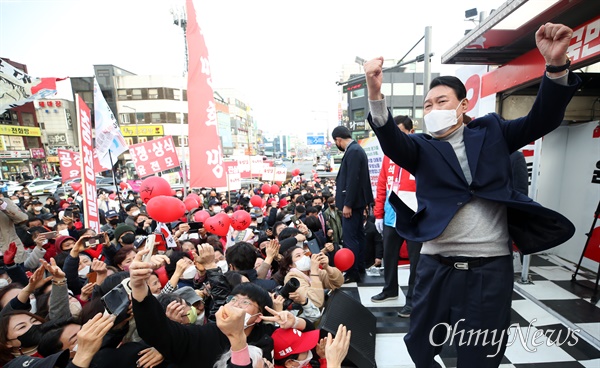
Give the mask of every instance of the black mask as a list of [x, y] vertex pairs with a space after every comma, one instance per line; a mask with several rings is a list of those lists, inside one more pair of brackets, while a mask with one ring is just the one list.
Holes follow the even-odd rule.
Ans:
[[108, 221], [110, 225], [117, 225], [119, 223], [119, 219], [117, 218], [113, 219], [111, 219]]
[[25, 333], [17, 338], [21, 343], [21, 347], [25, 348], [34, 347], [38, 345], [42, 336], [41, 327], [40, 323], [36, 325], [32, 325], [30, 329]]
[[120, 242], [123, 244], [133, 244], [135, 240], [135, 235], [130, 233], [123, 235]]
[[315, 207], [320, 213], [322, 210], [322, 206], [320, 205], [315, 206]]

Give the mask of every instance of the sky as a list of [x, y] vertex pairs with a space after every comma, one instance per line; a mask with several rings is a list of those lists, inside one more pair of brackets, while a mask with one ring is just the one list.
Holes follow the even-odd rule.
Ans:
[[[471, 8], [486, 11], [499, 7], [504, 0], [418, 0], [324, 0], [286, 1], [264, 0], [193, 0], [208, 49], [214, 86], [238, 89], [252, 108], [260, 129], [273, 133], [297, 133], [325, 131], [324, 127], [336, 126], [338, 104], [341, 100], [341, 88], [337, 86], [342, 65], [354, 63], [356, 55], [366, 60], [379, 56], [389, 59], [399, 59], [422, 37], [426, 26], [432, 26], [432, 73], [453, 74], [455, 66], [440, 65], [440, 57], [462, 38], [465, 29], [473, 28], [473, 24], [464, 20], [464, 11]], [[183, 0], [0, 0], [0, 56], [26, 64], [30, 75], [37, 77], [67, 77], [92, 76], [94, 64], [113, 64], [138, 75], [182, 75], [184, 66], [184, 45], [182, 29], [174, 25], [170, 9], [184, 6]], [[424, 52], [423, 42], [406, 58], [409, 60]]]

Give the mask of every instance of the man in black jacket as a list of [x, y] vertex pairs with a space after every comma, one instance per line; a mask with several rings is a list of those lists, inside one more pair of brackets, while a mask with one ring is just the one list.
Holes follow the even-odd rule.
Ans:
[[[202, 326], [194, 325], [183, 325], [172, 321], [167, 318], [159, 302], [149, 291], [147, 280], [155, 269], [161, 266], [163, 262], [168, 262], [168, 258], [164, 256], [153, 256], [151, 262], [142, 262], [143, 256], [149, 252], [144, 250], [137, 254], [135, 260], [130, 266], [130, 285], [132, 289], [132, 300], [134, 316], [139, 335], [146, 343], [154, 347], [170, 362], [177, 367], [212, 367], [219, 356], [230, 349], [230, 343], [226, 335], [221, 332], [215, 323], [210, 323]], [[264, 320], [278, 324], [282, 328], [294, 328], [298, 330], [304, 330], [315, 329], [311, 323], [301, 318], [295, 317], [289, 311], [277, 312], [272, 309], [272, 300], [268, 293], [260, 287], [251, 283], [242, 283], [234, 288], [228, 303], [237, 308], [244, 309], [246, 314], [244, 326], [244, 330], [248, 343], [261, 347], [264, 357], [270, 360], [273, 347], [271, 335], [277, 327], [273, 324], [260, 323]]]
[[354, 253], [355, 259], [354, 265], [346, 273], [344, 282], [355, 282], [360, 280], [361, 275], [365, 269], [364, 255], [365, 251], [365, 239], [362, 227], [363, 209], [374, 202], [370, 180], [367, 155], [359, 144], [352, 139], [350, 132], [346, 127], [338, 126], [332, 132], [332, 136], [338, 149], [345, 152], [336, 180], [336, 207], [342, 209], [342, 230], [345, 247], [350, 249]]

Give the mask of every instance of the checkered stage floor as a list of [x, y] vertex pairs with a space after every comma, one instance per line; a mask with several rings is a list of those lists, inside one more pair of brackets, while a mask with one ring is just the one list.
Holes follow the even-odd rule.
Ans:
[[[577, 343], [572, 346], [565, 344], [560, 346], [545, 343], [537, 348], [537, 352], [528, 352], [520, 343], [516, 342], [507, 348], [501, 367], [506, 368], [573, 368], [577, 367], [600, 368], [600, 302], [593, 306], [590, 301], [592, 291], [571, 282], [574, 266], [568, 262], [551, 255], [536, 255], [531, 258], [530, 272], [532, 284], [515, 283], [512, 306], [512, 323], [518, 323], [525, 337], [531, 320], [536, 319], [530, 332], [531, 337], [537, 328], [549, 333], [553, 329], [554, 341], [559, 331], [565, 336], [568, 331], [582, 330]], [[398, 268], [400, 286], [403, 292], [398, 299], [381, 303], [372, 303], [370, 298], [381, 291], [383, 284], [383, 277], [365, 276], [364, 283], [344, 285], [342, 290], [351, 295], [369, 309], [377, 317], [376, 359], [378, 368], [414, 367], [403, 340], [404, 335], [408, 332], [410, 319], [397, 317], [397, 313], [405, 303], [404, 294], [407, 290], [409, 270], [407, 265]], [[457, 361], [454, 347], [445, 346], [436, 360], [444, 367], [456, 367]], [[577, 278], [591, 287], [595, 281], [595, 274], [587, 273]], [[535, 341], [541, 342], [548, 337], [543, 336]]]

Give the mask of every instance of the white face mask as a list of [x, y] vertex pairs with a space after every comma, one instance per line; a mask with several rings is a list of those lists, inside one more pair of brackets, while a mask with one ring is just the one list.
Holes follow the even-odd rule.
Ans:
[[54, 228], [52, 227], [56, 226], [56, 221], [50, 221], [52, 222], [48, 222], [47, 226], [50, 228]]
[[221, 212], [221, 207], [217, 206], [214, 206], [213, 208], [213, 212], [216, 214]]
[[312, 358], [313, 358], [312, 351], [308, 351], [308, 353], [307, 358], [301, 361], [297, 360], [294, 360], [300, 365], [297, 367], [303, 367], [307, 366]]
[[295, 262], [296, 268], [301, 271], [306, 271], [310, 270], [311, 262], [310, 258], [308, 256], [304, 255], [303, 254], [302, 258]]
[[86, 278], [88, 273], [90, 272], [90, 265], [86, 266], [80, 270], [78, 272], [79, 277], [84, 278]]
[[197, 270], [195, 266], [193, 265], [191, 265], [184, 271], [181, 277], [183, 279], [193, 279], [195, 278], [197, 274]]
[[228, 270], [228, 265], [226, 260], [222, 260], [217, 262], [216, 261], [216, 265], [221, 269], [223, 273], [226, 273]]
[[59, 231], [58, 230], [58, 234], [64, 236], [68, 236], [70, 235], [68, 229], [64, 229]]
[[456, 109], [452, 110], [432, 110], [423, 118], [428, 131], [434, 137], [442, 135], [448, 131], [449, 129], [457, 124], [458, 119], [456, 115], [456, 112], [461, 105], [463, 100], [459, 104]]
[[34, 207], [34, 210], [38, 212], [42, 210], [43, 207], [39, 206], [35, 206], [37, 207]]
[[244, 321], [244, 329], [245, 329], [252, 326], [256, 324], [256, 322], [253, 323], [249, 325], [248, 324], [249, 319], [260, 314], [261, 313], [253, 314], [252, 315], [246, 312], [245, 314]]
[[132, 217], [138, 216], [140, 213], [140, 212], [141, 211], [137, 210], [131, 213]]
[[46, 245], [48, 243], [48, 239], [46, 239], [42, 241], [42, 245]]
[[261, 224], [263, 221], [263, 217], [258, 217], [256, 220], [258, 224]]
[[17, 199], [15, 199], [11, 201], [15, 204], [20, 204], [20, 201]]

